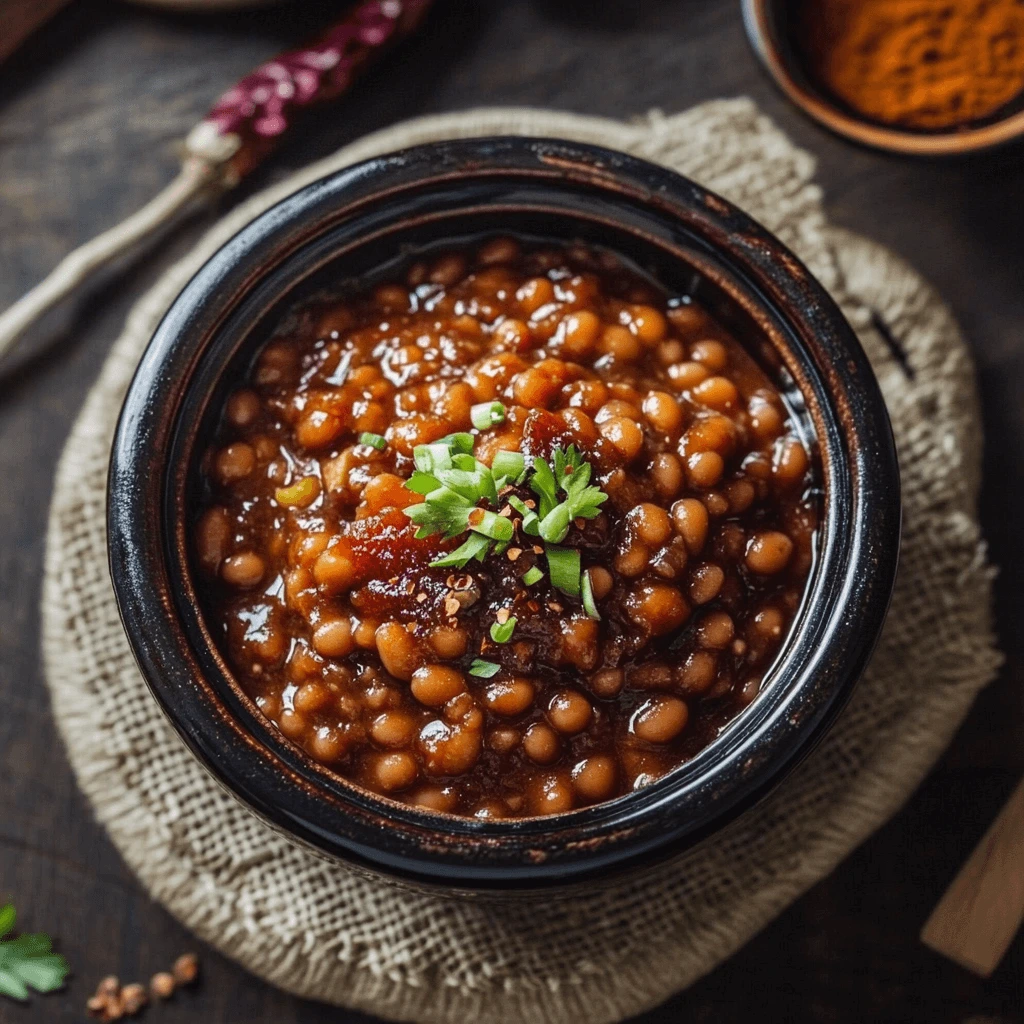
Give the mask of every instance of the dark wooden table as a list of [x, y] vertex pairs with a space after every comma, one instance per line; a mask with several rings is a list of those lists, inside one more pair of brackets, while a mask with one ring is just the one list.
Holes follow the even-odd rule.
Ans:
[[[824, 133], [787, 105], [762, 76], [744, 40], [737, 0], [447, 0], [424, 35], [260, 173], [256, 188], [370, 130], [408, 116], [484, 104], [531, 104], [627, 118], [654, 106], [671, 112], [711, 97], [750, 94], [801, 144], [818, 155], [829, 210], [834, 220], [880, 240], [912, 261], [946, 296], [971, 340], [980, 372], [988, 444], [982, 514], [993, 560], [1002, 568], [996, 589], [998, 622], [1008, 662], [999, 679], [981, 698], [946, 756], [902, 813], [726, 964], [644, 1021], [774, 1021], [863, 1022], [1024, 1021], [1024, 937], [1019, 937], [994, 978], [983, 982], [927, 951], [916, 939], [921, 922], [1024, 770], [1024, 656], [1018, 619], [1024, 609], [1024, 532], [1019, 523], [1024, 471], [1024, 152], [1019, 148], [956, 162], [925, 164], [859, 150]], [[66, 991], [21, 1007], [0, 998], [0, 1021], [75, 1021], [98, 978], [114, 969], [126, 979], [143, 978], [197, 942], [163, 910], [149, 901], [97, 824], [77, 789], [52, 724], [40, 668], [38, 611], [45, 517], [54, 466], [74, 417], [131, 303], [214, 217], [212, 212], [170, 235], [153, 256], [109, 276], [93, 293], [44, 324], [29, 340], [30, 354], [0, 380], [0, 892], [16, 898], [25, 927], [50, 931], [75, 970]], [[202, 17], [167, 14], [98, 0], [77, 0], [0, 68], [0, 307], [14, 300], [71, 248], [132, 212], [172, 176], [175, 145], [217, 94], [254, 63], [305, 34], [338, 5], [306, 0], [252, 15]], [[281, 994], [202, 946], [202, 987], [149, 1014], [153, 1022], [318, 1022], [366, 1019]]]

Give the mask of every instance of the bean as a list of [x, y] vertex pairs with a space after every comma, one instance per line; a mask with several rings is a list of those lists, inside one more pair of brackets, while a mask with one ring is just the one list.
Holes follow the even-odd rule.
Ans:
[[410, 714], [397, 710], [390, 710], [382, 713], [373, 720], [370, 730], [370, 734], [375, 742], [384, 747], [399, 748], [407, 746], [411, 741], [416, 732], [416, 721]]
[[485, 691], [484, 698], [488, 708], [497, 714], [505, 716], [517, 716], [531, 706], [536, 689], [530, 680], [522, 677], [517, 677], [509, 680], [492, 682]]
[[581, 310], [569, 314], [562, 322], [560, 333], [563, 351], [571, 358], [579, 360], [585, 359], [593, 353], [602, 330], [601, 319], [591, 310]]
[[314, 732], [309, 742], [310, 752], [317, 760], [323, 763], [328, 763], [338, 760], [343, 754], [346, 747], [344, 739], [337, 729], [327, 726], [320, 726]]
[[611, 794], [615, 786], [617, 771], [614, 759], [606, 755], [595, 755], [586, 758], [577, 763], [572, 770], [572, 784], [576, 794], [584, 801], [591, 802], [605, 799]]
[[252, 551], [243, 551], [225, 558], [220, 569], [221, 577], [230, 585], [240, 589], [250, 589], [257, 586], [263, 579], [266, 573], [266, 563], [260, 555]]
[[632, 461], [639, 453], [643, 445], [643, 434], [639, 427], [634, 421], [621, 417], [614, 417], [600, 424], [599, 429], [601, 433], [627, 461]]
[[692, 601], [698, 605], [705, 604], [717, 597], [724, 583], [725, 575], [722, 567], [714, 563], [703, 563], [694, 568], [689, 585], [689, 594]]
[[660, 497], [664, 500], [674, 498], [682, 488], [685, 478], [683, 467], [679, 457], [669, 452], [663, 452], [656, 455], [652, 463], [651, 478]]
[[689, 606], [678, 589], [666, 584], [652, 583], [646, 584], [631, 592], [626, 601], [626, 610], [631, 620], [655, 636], [663, 635], [677, 629], [688, 619], [690, 612]]
[[639, 339], [627, 328], [619, 325], [609, 325], [603, 330], [599, 345], [601, 352], [610, 355], [618, 362], [633, 362], [640, 358], [643, 351], [643, 346]]
[[689, 712], [687, 704], [679, 698], [668, 696], [651, 697], [634, 713], [630, 725], [631, 731], [640, 739], [648, 742], [660, 744], [668, 743], [683, 731], [688, 722]]
[[314, 450], [326, 447], [333, 443], [340, 434], [343, 428], [343, 422], [341, 418], [323, 410], [312, 410], [301, 418], [295, 429], [296, 441], [305, 448]]
[[465, 691], [465, 681], [461, 673], [455, 669], [442, 665], [432, 664], [417, 668], [411, 675], [411, 693], [422, 704], [429, 707], [439, 707]]
[[379, 657], [386, 670], [397, 679], [411, 680], [421, 661], [418, 645], [412, 634], [399, 622], [391, 621], [382, 624], [375, 630], [375, 641]]
[[707, 613], [697, 628], [698, 642], [705, 648], [721, 650], [727, 647], [731, 642], [735, 634], [734, 622], [729, 614], [723, 611]]
[[667, 512], [661, 506], [651, 503], [642, 503], [632, 510], [627, 516], [627, 521], [638, 538], [644, 543], [650, 546], [658, 546], [666, 542], [672, 534], [673, 527], [672, 522]]
[[539, 815], [562, 813], [571, 810], [573, 805], [573, 791], [571, 783], [566, 773], [560, 772], [542, 774], [531, 783], [529, 791], [529, 806], [532, 814]]
[[203, 513], [196, 525], [195, 537], [198, 559], [204, 570], [211, 574], [216, 574], [230, 547], [232, 530], [229, 513], [222, 507], [214, 506]]
[[727, 367], [729, 360], [728, 351], [722, 343], [716, 340], [706, 339], [694, 343], [691, 347], [690, 353], [691, 359], [707, 367], [712, 373], [720, 373]]
[[699, 489], [708, 489], [712, 487], [721, 479], [725, 468], [723, 458], [716, 452], [712, 451], [696, 452], [687, 458], [687, 467], [689, 479], [692, 486]]
[[475, 729], [448, 723], [440, 719], [434, 719], [422, 727], [418, 741], [427, 771], [435, 775], [458, 775], [470, 769], [479, 759], [482, 748], [482, 734], [479, 728]]
[[228, 400], [226, 407], [227, 420], [235, 427], [242, 428], [251, 426], [257, 419], [260, 413], [261, 405], [259, 397], [255, 392], [249, 389], [242, 389], [232, 394]]
[[453, 660], [464, 655], [468, 645], [469, 637], [467, 632], [460, 628], [441, 625], [435, 628], [430, 635], [429, 642], [435, 653], [440, 657], [447, 660]]
[[681, 692], [687, 696], [700, 696], [707, 692], [715, 681], [717, 669], [717, 655], [710, 651], [693, 651], [688, 657], [677, 673], [677, 683]]
[[597, 601], [603, 600], [611, 591], [613, 586], [613, 578], [611, 573], [606, 569], [596, 565], [588, 570], [590, 577], [591, 585], [594, 596]]
[[548, 706], [547, 717], [551, 724], [560, 732], [567, 734], [575, 734], [585, 729], [590, 722], [593, 715], [592, 707], [585, 697], [577, 691], [565, 690], [553, 696]]
[[401, 751], [381, 755], [374, 764], [374, 777], [378, 786], [386, 792], [396, 792], [407, 788], [415, 782], [419, 775], [419, 769], [413, 756], [407, 752]]
[[296, 711], [304, 715], [311, 715], [327, 706], [332, 701], [332, 695], [330, 690], [320, 682], [313, 681], [304, 684], [294, 693], [293, 702]]
[[747, 543], [745, 558], [745, 563], [751, 571], [760, 575], [773, 575], [782, 571], [788, 563], [793, 551], [793, 542], [787, 535], [778, 531], [761, 531], [753, 535]]
[[651, 391], [644, 400], [642, 408], [645, 415], [654, 428], [664, 434], [671, 436], [677, 434], [683, 422], [683, 411], [676, 399], [667, 393], [659, 391]]
[[622, 669], [614, 668], [608, 668], [595, 673], [588, 680], [590, 690], [594, 695], [603, 699], [610, 699], [618, 695], [624, 684], [624, 673]]
[[543, 723], [534, 723], [525, 732], [522, 743], [523, 749], [527, 756], [536, 763], [543, 764], [548, 764], [556, 759], [560, 750], [560, 742], [556, 733], [547, 725]]
[[256, 467], [257, 461], [255, 451], [252, 446], [244, 442], [237, 442], [229, 445], [219, 451], [215, 459], [214, 471], [218, 480], [224, 485], [228, 486], [247, 477], [252, 474]]
[[709, 524], [709, 518], [706, 508], [698, 499], [686, 498], [675, 503], [671, 510], [675, 528], [685, 541], [690, 554], [698, 554], [703, 549], [707, 536]]

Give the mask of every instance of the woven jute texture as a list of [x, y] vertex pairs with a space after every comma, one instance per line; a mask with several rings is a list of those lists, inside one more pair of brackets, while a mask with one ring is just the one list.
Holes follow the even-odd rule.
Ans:
[[[363, 139], [243, 204], [220, 223], [138, 303], [87, 401], [60, 462], [51, 514], [44, 594], [44, 653], [54, 712], [78, 780], [125, 859], [151, 894], [203, 938], [260, 976], [299, 994], [417, 1022], [605, 1022], [636, 1014], [699, 978], [743, 944], [897, 810], [943, 750], [974, 698], [999, 665], [989, 615], [991, 576], [974, 514], [981, 444], [971, 361], [947, 309], [914, 272], [889, 252], [826, 224], [811, 156], [795, 148], [748, 100], [715, 101], [670, 118], [656, 113], [632, 124], [529, 110], [481, 110], [408, 122]], [[609, 145], [673, 167], [737, 202], [794, 249], [842, 305], [872, 359], [892, 415], [900, 456], [905, 514], [900, 576], [882, 641], [848, 708], [810, 758], [763, 802], [681, 859], [596, 891], [537, 902], [455, 900], [400, 890], [327, 863], [279, 837], [212, 782], [172, 733], [138, 674], [117, 617], [105, 559], [104, 512], [105, 475], [115, 419], [132, 372], [163, 311], [202, 262], [252, 217], [301, 185], [357, 160], [427, 140], [490, 134], [549, 135]], [[903, 350], [902, 364], [871, 322], [882, 322]]]

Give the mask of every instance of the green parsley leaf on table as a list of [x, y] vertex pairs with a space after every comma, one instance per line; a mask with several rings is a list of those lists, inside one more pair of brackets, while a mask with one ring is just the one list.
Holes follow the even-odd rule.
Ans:
[[[43, 934], [23, 934], [14, 939], [0, 941], [0, 994], [23, 1001], [28, 999], [30, 987], [41, 993], [54, 991], [62, 986], [69, 969], [64, 957], [51, 951], [51, 939]], [[0, 908], [0, 937], [8, 935], [16, 923], [16, 913], [13, 904], [9, 903]]]

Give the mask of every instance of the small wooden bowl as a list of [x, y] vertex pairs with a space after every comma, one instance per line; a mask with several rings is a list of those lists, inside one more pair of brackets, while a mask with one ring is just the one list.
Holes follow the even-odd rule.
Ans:
[[741, 0], [746, 32], [755, 52], [774, 81], [790, 100], [825, 127], [853, 141], [884, 150], [911, 155], [932, 157], [965, 154], [1006, 144], [1024, 136], [1024, 92], [989, 118], [949, 129], [929, 130], [888, 126], [864, 117], [817, 85], [805, 70], [800, 52], [794, 41], [793, 0]]

